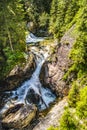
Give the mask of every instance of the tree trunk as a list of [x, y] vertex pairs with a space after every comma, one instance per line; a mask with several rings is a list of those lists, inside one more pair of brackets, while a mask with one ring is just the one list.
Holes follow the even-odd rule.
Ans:
[[8, 31], [8, 35], [10, 46], [10, 47], [13, 53], [13, 49], [11, 37], [9, 30], [6, 31]]

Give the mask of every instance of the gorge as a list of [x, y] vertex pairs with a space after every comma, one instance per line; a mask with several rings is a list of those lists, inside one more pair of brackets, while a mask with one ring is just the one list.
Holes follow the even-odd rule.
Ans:
[[0, 3], [0, 130], [87, 130], [87, 5], [87, 0], [37, 0], [1, 0]]
[[[34, 37], [34, 35], [32, 35], [32, 42], [34, 39], [34, 43], [31, 44], [27, 43], [27, 46], [29, 46], [29, 54], [31, 54], [34, 56], [34, 60], [36, 65], [34, 72], [33, 72], [31, 77], [22, 83], [21, 86], [20, 86], [14, 90], [8, 91], [3, 92], [4, 97], [0, 100], [3, 100], [4, 104], [0, 112], [0, 113], [2, 116], [2, 122], [3, 126], [7, 128], [24, 129], [29, 129], [29, 130], [34, 127], [29, 128], [31, 127], [23, 128], [28, 125], [29, 125], [29, 121], [30, 123], [35, 117], [37, 110], [42, 111], [47, 108], [49, 107], [50, 103], [52, 103], [56, 98], [55, 94], [56, 94], [58, 98], [62, 99], [63, 97], [67, 96], [68, 90], [69, 92], [69, 88], [66, 83], [66, 82], [63, 81], [63, 77], [66, 69], [66, 71], [67, 71], [70, 61], [68, 57], [70, 50], [75, 39], [74, 38], [69, 36], [70, 32], [74, 29], [74, 25], [64, 36], [61, 40], [61, 42], [59, 45], [57, 41], [52, 41], [48, 40], [48, 45], [47, 42], [43, 37], [43, 41], [42, 42], [42, 38]], [[64, 106], [67, 106], [67, 101], [65, 98], [64, 101], [60, 101], [60, 103], [55, 104], [55, 105], [52, 110], [52, 114], [48, 113], [46, 118], [44, 119], [42, 117], [42, 123], [45, 119], [45, 122], [49, 122], [49, 123], [46, 124], [46, 126], [41, 125], [41, 123], [34, 128], [35, 130], [40, 129], [40, 130], [49, 128], [52, 123], [50, 125], [50, 118], [52, 122], [53, 119], [55, 123], [53, 123], [53, 125], [57, 123], [58, 117], [60, 118], [62, 115], [64, 110]], [[40, 40], [41, 38], [41, 41], [38, 45], [37, 43], [38, 39]], [[56, 115], [60, 110], [61, 109], [62, 110], [60, 114]], [[68, 43], [68, 45], [64, 42], [67, 41]], [[31, 36], [28, 36], [28, 38], [31, 38]], [[24, 113], [21, 111], [25, 111]], [[35, 42], [36, 39], [36, 44]], [[59, 66], [62, 65], [61, 67]], [[58, 86], [56, 85], [59, 84]], [[46, 120], [48, 119], [49, 121]], [[46, 42], [46, 46], [45, 44]], [[7, 93], [7, 97], [6, 95]], [[52, 115], [52, 119], [51, 118]]]
[[[37, 48], [36, 45], [32, 46], [30, 48], [31, 51], [28, 53], [32, 53], [34, 56], [35, 61], [36, 65], [36, 68], [31, 77], [31, 78], [26, 81], [25, 80], [23, 84], [16, 89], [12, 91], [6, 91], [1, 94], [5, 96], [2, 97], [3, 103], [4, 101], [4, 106], [2, 107], [0, 111], [0, 115], [2, 118], [2, 122], [3, 126], [8, 128], [11, 127], [16, 128], [20, 128], [24, 127], [29, 124], [29, 121], [27, 121], [28, 124], [23, 123], [22, 125], [21, 119], [22, 120], [25, 122], [22, 116], [28, 116], [25, 114], [26, 115], [20, 115], [21, 109], [24, 109], [28, 115], [29, 117], [30, 115], [31, 111], [30, 113], [29, 110], [25, 110], [28, 106], [28, 109], [32, 110], [33, 108], [34, 116], [35, 116], [36, 110], [36, 108], [37, 107], [39, 111], [41, 111], [49, 107], [50, 103], [51, 103], [55, 100], [56, 96], [52, 93], [50, 89], [45, 87], [41, 85], [39, 78], [39, 75], [43, 64], [50, 55], [50, 46], [52, 45], [48, 45], [43, 47], [39, 46]], [[32, 41], [36, 42], [41, 40], [42, 42], [42, 39], [34, 37], [32, 37]], [[35, 117], [31, 117], [30, 121]], [[30, 33], [28, 37], [30, 38]], [[14, 113], [14, 115], [10, 114], [13, 113]], [[37, 106], [35, 107], [34, 105], [36, 105]], [[6, 96], [7, 93], [8, 96]], [[19, 114], [20, 116], [19, 115], [19, 119], [18, 116]], [[32, 35], [34, 36], [33, 33]], [[28, 40], [30, 40], [29, 38]], [[19, 124], [20, 122], [20, 126]]]

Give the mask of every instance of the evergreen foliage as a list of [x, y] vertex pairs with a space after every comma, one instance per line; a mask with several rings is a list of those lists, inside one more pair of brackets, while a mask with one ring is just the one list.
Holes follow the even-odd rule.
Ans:
[[25, 30], [24, 13], [23, 6], [21, 2], [23, 1], [19, 0], [14, 0], [10, 1], [8, 0], [4, 0], [6, 1], [1, 1], [0, 4], [0, 28], [1, 26], [0, 33], [0, 63], [1, 63], [0, 66], [0, 71], [1, 69], [0, 74], [1, 72], [0, 76], [0, 80], [1, 79], [9, 73], [9, 72], [16, 63], [17, 65], [17, 61], [21, 61], [21, 58], [24, 59], [23, 52], [24, 50], [25, 52]]
[[62, 117], [60, 123], [60, 130], [76, 130], [76, 123], [74, 119], [72, 117], [70, 112], [68, 108], [67, 108]]
[[87, 116], [87, 86], [85, 87], [84, 88], [80, 90], [80, 99], [77, 103], [77, 108], [76, 106], [77, 113], [79, 116], [79, 117], [83, 119], [84, 117], [86, 120]]
[[67, 0], [69, 1], [63, 0], [53, 0], [52, 2], [50, 14], [51, 15], [49, 28], [49, 32], [53, 34], [54, 36], [55, 37], [59, 39], [63, 36], [64, 32], [67, 30], [67, 26], [71, 23], [75, 15], [79, 8], [78, 4], [79, 3], [74, 0]]
[[76, 104], [79, 99], [79, 89], [80, 89], [78, 85], [77, 86], [77, 82], [74, 81], [74, 82], [71, 89], [69, 93], [69, 97], [68, 95], [69, 101], [68, 102], [70, 107], [76, 107]]
[[[24, 2], [25, 8], [25, 13], [26, 11], [25, 17], [26, 21], [31, 22], [32, 21], [33, 22], [35, 27], [36, 33], [39, 33], [36, 31], [39, 31], [40, 29], [47, 30], [48, 30], [49, 19], [48, 15], [49, 16], [50, 11], [50, 7], [52, 0], [27, 0]], [[37, 29], [38, 27], [38, 30]]]
[[48, 130], [58, 130], [58, 128], [54, 128], [52, 125], [49, 129], [48, 127]]
[[[73, 78], [74, 79], [70, 82], [69, 82], [71, 87], [72, 87], [69, 93], [68, 99], [69, 107], [68, 105], [68, 110], [65, 110], [65, 111], [60, 122], [60, 125], [58, 129], [63, 130], [87, 130], [87, 85], [86, 87], [87, 83], [87, 5], [86, 7], [87, 1], [85, 0], [81, 1], [81, 0], [76, 1], [74, 0], [64, 1], [66, 0], [54, 0], [52, 1], [51, 10], [51, 17], [50, 21], [49, 30], [54, 36], [55, 37], [60, 39], [67, 30], [74, 24], [75, 26], [74, 35], [77, 35], [78, 36], [69, 55], [69, 57], [73, 62], [66, 74], [65, 73], [64, 79], [66, 80], [70, 75], [74, 75]], [[75, 111], [73, 114], [73, 110]], [[73, 80], [73, 84], [72, 82]], [[76, 34], [75, 33], [76, 31]]]
[[[60, 127], [58, 128], [51, 127], [47, 130], [59, 130], [57, 129], [64, 130], [87, 130], [86, 124], [84, 128], [82, 125], [87, 123], [86, 119], [87, 117], [87, 65], [87, 5], [87, 0], [34, 0], [6, 0], [2, 1], [2, 0], [0, 2], [0, 80], [2, 80], [10, 71], [15, 65], [25, 60], [24, 57], [25, 47], [26, 49], [25, 39], [26, 23], [31, 21], [35, 24], [35, 28], [38, 32], [37, 28], [39, 29], [48, 30], [48, 26], [49, 28], [49, 33], [50, 33], [55, 37], [53, 38], [58, 38], [59, 42], [63, 35], [68, 29], [74, 25], [75, 25], [75, 31], [77, 32], [73, 34], [78, 36], [75, 42], [69, 55], [69, 57], [73, 62], [69, 69], [64, 78], [66, 79], [73, 73], [74, 77], [73, 78], [73, 82], [74, 83], [70, 82], [72, 87], [69, 93], [68, 100], [69, 105], [64, 114], [60, 122]], [[72, 112], [69, 110], [72, 108], [76, 110], [75, 115], [76, 113], [76, 117], [78, 117], [78, 122], [74, 116], [72, 118]], [[86, 123], [81, 124], [80, 121], [81, 120]], [[78, 123], [80, 127], [82, 128], [78, 127]]]

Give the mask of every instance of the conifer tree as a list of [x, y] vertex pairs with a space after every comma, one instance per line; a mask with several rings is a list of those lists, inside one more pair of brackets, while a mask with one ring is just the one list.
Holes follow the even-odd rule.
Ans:
[[[22, 54], [20, 53], [25, 50], [25, 30], [24, 13], [23, 6], [22, 2], [21, 4], [22, 0], [3, 0], [5, 1], [0, 1], [0, 51], [1, 49], [0, 57], [1, 57], [0, 61], [2, 64], [0, 64], [0, 68], [2, 68], [1, 71], [2, 75], [1, 73], [0, 77], [1, 79], [1, 75], [3, 76], [2, 77], [11, 69], [13, 68], [10, 66], [14, 66], [16, 61], [15, 60], [18, 56], [17, 57], [17, 52], [21, 52], [18, 54]], [[7, 60], [5, 62], [5, 56]], [[8, 67], [9, 69], [7, 69]], [[15, 59], [14, 58], [15, 56]], [[3, 64], [3, 67], [2, 66]]]

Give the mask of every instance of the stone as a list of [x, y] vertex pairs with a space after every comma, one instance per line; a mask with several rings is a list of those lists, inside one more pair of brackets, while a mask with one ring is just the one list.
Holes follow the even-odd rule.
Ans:
[[[62, 116], [62, 115], [64, 111], [64, 107], [66, 107], [68, 105], [67, 100], [67, 98], [64, 98], [63, 100], [57, 103], [56, 102], [56, 106], [55, 104], [54, 106], [51, 110], [46, 116], [47, 117], [42, 118], [42, 120], [32, 129], [35, 130], [47, 130], [50, 126], [54, 126], [55, 127], [59, 126], [59, 121]], [[29, 130], [28, 128], [27, 130]]]
[[27, 61], [22, 64], [18, 65], [16, 65], [13, 69], [5, 79], [6, 80], [1, 81], [0, 84], [0, 92], [13, 90], [14, 89], [21, 85], [23, 82], [24, 81], [28, 79], [32, 76], [32, 74], [34, 71], [36, 67], [36, 64], [34, 59], [34, 55], [32, 54], [30, 54], [27, 59]]
[[[74, 42], [75, 42], [75, 38], [71, 37], [70, 33], [73, 31], [75, 26], [73, 26], [69, 31], [65, 33], [65, 34], [62, 38], [60, 42], [56, 48], [55, 54], [52, 54], [50, 57], [51, 60], [48, 60], [48, 62], [46, 61], [42, 67], [42, 70], [40, 76], [40, 80], [43, 85], [50, 88], [54, 93], [56, 93], [57, 96], [62, 98], [63, 97], [67, 95], [69, 90], [69, 86], [70, 87], [67, 83], [67, 82], [63, 80], [64, 75], [68, 70], [68, 69], [70, 66], [72, 62], [69, 58], [69, 54]], [[57, 60], [54, 60], [55, 59]]]
[[39, 95], [36, 93], [35, 92], [31, 87], [27, 95], [26, 99], [27, 99], [29, 103], [32, 103], [37, 105], [39, 103], [40, 99], [40, 95]]
[[36, 114], [37, 108], [33, 105], [27, 105], [21, 104], [17, 104], [7, 110], [4, 114], [3, 118], [1, 122], [3, 127], [8, 128], [12, 128], [21, 129], [27, 126], [28, 124], [29, 126], [29, 124], [32, 120], [33, 119], [34, 119]]

